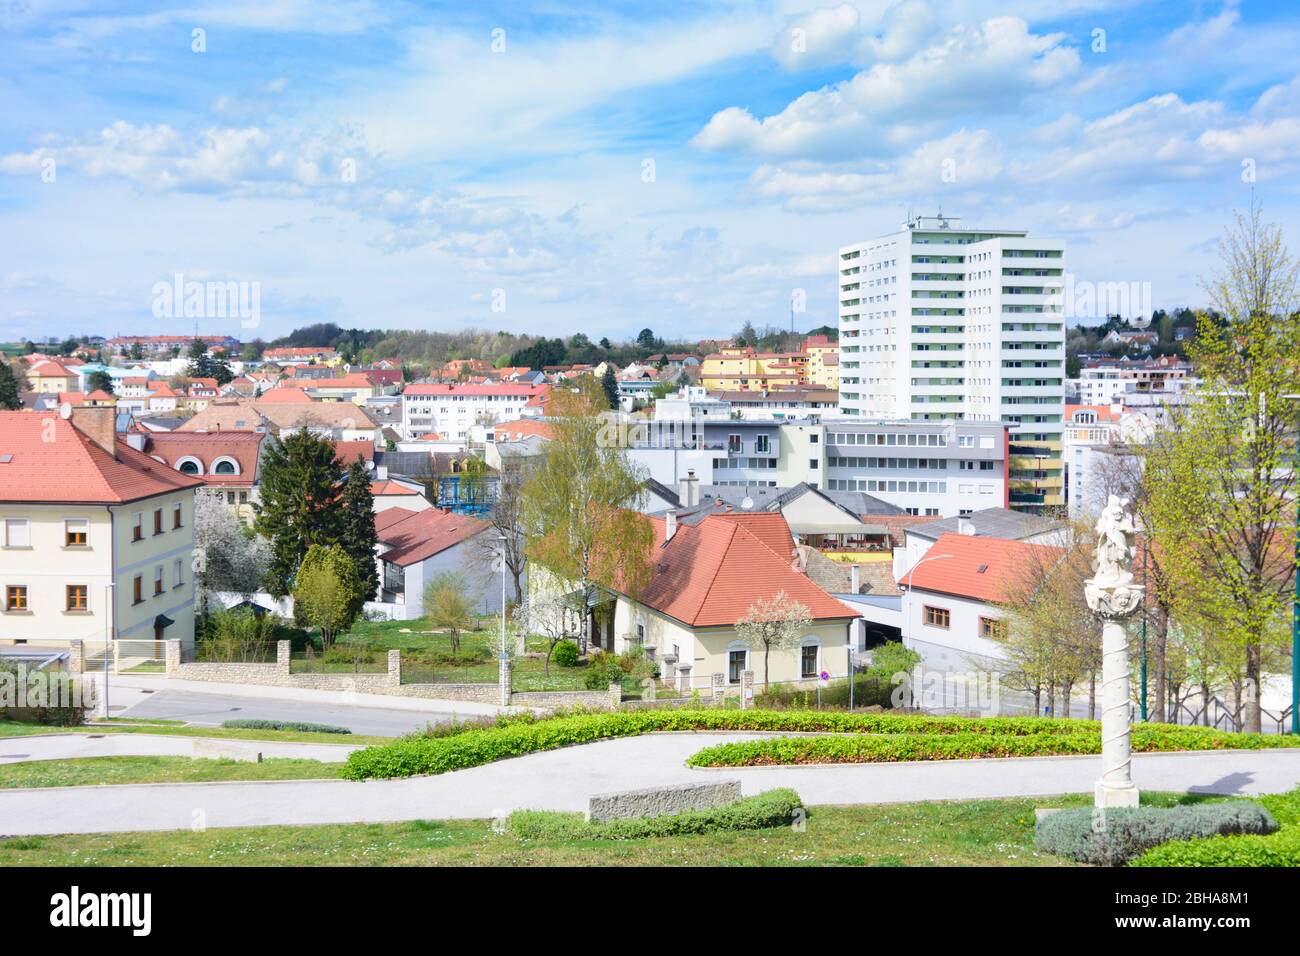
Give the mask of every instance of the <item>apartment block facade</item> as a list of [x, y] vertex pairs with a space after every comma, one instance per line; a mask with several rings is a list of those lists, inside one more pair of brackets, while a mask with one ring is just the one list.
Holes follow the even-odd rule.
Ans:
[[466, 440], [473, 425], [488, 425], [522, 418], [532, 411], [540, 411], [540, 404], [549, 393], [550, 385], [501, 384], [415, 384], [406, 386], [402, 396], [402, 438], [412, 440], [433, 433], [452, 441]]
[[1030, 237], [1025, 230], [978, 230], [961, 228], [958, 220], [941, 217], [914, 217], [900, 231], [839, 250], [840, 414], [845, 417], [926, 422], [959, 421], [1004, 424], [1010, 428], [1009, 499], [1012, 506], [1033, 510], [1063, 504], [1062, 436], [1065, 383], [1065, 322], [1062, 304], [1064, 242]]

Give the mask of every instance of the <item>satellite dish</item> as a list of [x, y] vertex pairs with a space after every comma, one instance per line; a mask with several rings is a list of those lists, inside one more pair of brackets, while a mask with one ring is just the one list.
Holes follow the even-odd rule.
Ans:
[[66, 420], [70, 420], [72, 416], [72, 404], [65, 402], [59, 407], [59, 413], [62, 418]]
[[753, 509], [755, 502], [751, 497], [747, 496], [741, 500], [740, 505], [742, 509], [747, 511]]

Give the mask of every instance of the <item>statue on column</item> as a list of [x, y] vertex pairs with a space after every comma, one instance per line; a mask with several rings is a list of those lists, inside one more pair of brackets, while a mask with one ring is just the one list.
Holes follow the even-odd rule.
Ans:
[[1123, 621], [1136, 610], [1142, 599], [1144, 587], [1135, 583], [1130, 566], [1136, 552], [1135, 543], [1136, 529], [1130, 516], [1125, 510], [1128, 501], [1111, 494], [1095, 526], [1097, 538], [1093, 577], [1084, 582], [1086, 602], [1103, 621], [1102, 713], [1102, 744], [1103, 774], [1096, 787], [1096, 807], [1137, 806], [1139, 794], [1131, 779], [1131, 705], [1128, 636]]

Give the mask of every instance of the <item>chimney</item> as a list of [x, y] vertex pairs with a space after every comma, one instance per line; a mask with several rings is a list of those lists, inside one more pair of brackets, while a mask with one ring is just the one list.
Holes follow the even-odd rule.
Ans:
[[82, 405], [70, 407], [70, 420], [73, 427], [90, 439], [102, 449], [116, 458], [115, 440], [116, 436], [116, 409], [112, 406], [91, 406]]
[[376, 480], [383, 481], [388, 479], [388, 469], [387, 465], [378, 465], [376, 468]]
[[675, 512], [669, 511], [666, 517], [666, 526], [665, 543], [671, 540], [675, 535], [677, 528], [677, 518]]
[[680, 482], [679, 496], [682, 507], [693, 507], [699, 505], [699, 482], [693, 469], [688, 469], [687, 477]]
[[971, 536], [975, 536], [976, 532], [973, 521], [968, 516], [959, 516], [957, 523], [957, 533], [962, 535]]
[[860, 579], [860, 566], [856, 563], [850, 565], [850, 591], [855, 594], [859, 593], [861, 584]]

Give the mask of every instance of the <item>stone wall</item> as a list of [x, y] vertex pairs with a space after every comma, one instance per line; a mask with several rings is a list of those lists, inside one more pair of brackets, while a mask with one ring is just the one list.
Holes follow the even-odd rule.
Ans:
[[385, 673], [291, 673], [289, 641], [277, 643], [277, 660], [273, 663], [229, 663], [183, 662], [179, 641], [167, 641], [166, 645], [165, 672], [168, 678], [196, 681], [244, 684], [336, 691], [547, 709], [576, 706], [592, 708], [617, 708], [617, 684], [606, 691], [569, 691], [508, 693], [508, 699], [503, 699], [501, 686], [497, 683], [459, 684], [455, 683], [401, 683], [401, 651], [389, 650]]
[[595, 823], [619, 819], [653, 817], [723, 806], [736, 802], [742, 797], [740, 780], [722, 780], [705, 783], [696, 783], [594, 795], [589, 798], [587, 819]]

